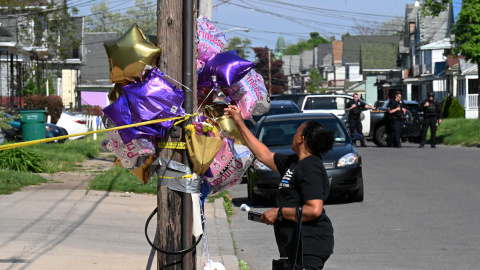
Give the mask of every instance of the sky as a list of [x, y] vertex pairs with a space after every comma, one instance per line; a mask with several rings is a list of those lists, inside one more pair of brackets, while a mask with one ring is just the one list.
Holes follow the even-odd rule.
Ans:
[[[261, 47], [265, 46], [274, 49], [279, 36], [283, 36], [287, 45], [296, 43], [300, 40], [308, 40], [310, 32], [318, 32], [327, 39], [334, 35], [338, 41], [347, 31], [353, 34], [352, 28], [356, 23], [363, 24], [374, 21], [381, 22], [392, 19], [396, 16], [405, 16], [405, 4], [414, 4], [416, 0], [282, 0], [213, 0], [212, 21], [221, 30], [226, 30], [234, 28], [249, 28], [249, 32], [239, 31], [230, 31], [226, 34], [229, 38], [236, 36], [250, 39], [253, 47]], [[90, 9], [91, 4], [102, 2], [100, 0], [69, 0], [68, 5], [78, 7], [80, 16], [91, 14]], [[135, 4], [134, 0], [118, 0], [109, 2], [113, 11], [124, 11]], [[462, 0], [453, 0], [455, 14], [458, 13]]]

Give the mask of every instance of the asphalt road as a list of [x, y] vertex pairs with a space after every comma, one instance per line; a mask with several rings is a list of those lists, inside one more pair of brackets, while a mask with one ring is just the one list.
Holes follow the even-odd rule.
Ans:
[[[332, 221], [335, 232], [335, 249], [324, 269], [328, 270], [341, 269], [366, 269], [370, 270], [401, 269], [450, 269], [463, 270], [480, 269], [480, 148], [469, 148], [442, 146], [432, 149], [428, 146], [419, 150], [418, 145], [406, 143], [402, 149], [381, 148], [377, 147], [359, 148], [363, 161], [363, 170], [365, 190], [365, 200], [361, 203], [349, 203], [342, 197], [331, 197], [324, 208]], [[246, 220], [248, 215], [239, 208], [242, 203], [247, 203], [247, 184], [241, 184], [230, 189], [235, 207], [235, 213], [231, 219], [230, 229], [235, 241], [237, 257], [247, 263], [252, 270], [271, 269], [271, 260], [278, 257], [272, 226]], [[262, 212], [269, 208], [261, 207], [253, 210]]]

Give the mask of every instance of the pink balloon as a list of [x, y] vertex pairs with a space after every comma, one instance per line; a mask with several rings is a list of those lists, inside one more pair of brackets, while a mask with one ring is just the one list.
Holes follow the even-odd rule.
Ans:
[[254, 157], [250, 150], [246, 147], [242, 145], [233, 144], [233, 140], [227, 138], [223, 138], [223, 146], [214, 159], [210, 167], [213, 177], [211, 178], [205, 178], [209, 181], [210, 191], [213, 194], [217, 193], [241, 182], [241, 177], [252, 162]]
[[199, 42], [197, 52], [197, 58], [202, 61], [207, 61], [208, 59], [221, 51], [226, 43], [228, 43], [228, 38], [205, 16], [202, 16], [197, 19], [197, 31]]

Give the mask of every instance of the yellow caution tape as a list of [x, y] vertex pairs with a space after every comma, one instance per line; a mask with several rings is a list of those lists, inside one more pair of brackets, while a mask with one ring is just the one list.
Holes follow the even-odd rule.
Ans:
[[183, 119], [180, 121], [175, 123], [174, 126], [188, 119], [193, 116], [197, 116], [197, 112], [196, 114], [169, 118], [159, 119], [153, 120], [132, 124], [106, 129], [81, 133], [55, 137], [49, 138], [30, 141], [10, 144], [0, 146], [0, 151], [11, 149], [43, 143], [64, 139], [76, 136], [90, 135], [92, 134], [123, 129], [128, 128], [146, 125], [159, 123], [167, 121]]
[[158, 175], [157, 177], [159, 178], [170, 179], [184, 179], [193, 178], [193, 175], [189, 174], [190, 175], [184, 175], [181, 177], [171, 177]]
[[160, 142], [156, 145], [160, 148], [169, 149], [186, 149], [186, 143], [184, 142]]

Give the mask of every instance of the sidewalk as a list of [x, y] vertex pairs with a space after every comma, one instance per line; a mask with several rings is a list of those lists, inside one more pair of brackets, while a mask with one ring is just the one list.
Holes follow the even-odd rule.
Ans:
[[[91, 159], [82, 164], [91, 163], [92, 168], [81, 172], [63, 173], [50, 176], [53, 181], [37, 186], [30, 186], [10, 195], [0, 195], [0, 265], [0, 269], [152, 269], [156, 269], [156, 256], [144, 237], [144, 228], [146, 219], [157, 204], [157, 196], [97, 191], [86, 192], [85, 187], [98, 170], [107, 170], [113, 166], [111, 160], [101, 159]], [[228, 269], [238, 269], [238, 261], [234, 254], [233, 243], [221, 199], [205, 204], [206, 222], [210, 256], [215, 261], [219, 261]], [[201, 269], [201, 257], [204, 250], [204, 239], [197, 249], [197, 269]], [[149, 237], [154, 239], [156, 225], [152, 223], [149, 227]]]

